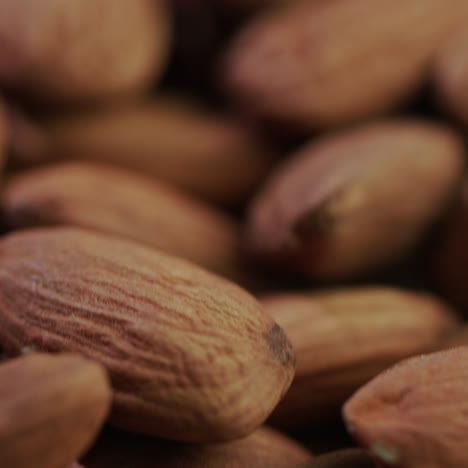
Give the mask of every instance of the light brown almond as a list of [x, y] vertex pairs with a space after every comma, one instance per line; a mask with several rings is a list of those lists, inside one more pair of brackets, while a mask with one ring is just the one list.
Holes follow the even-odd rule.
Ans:
[[284, 332], [260, 307], [256, 300], [239, 287], [187, 262], [134, 243], [77, 229], [57, 228], [16, 233], [3, 238], [0, 243], [0, 344], [8, 353], [19, 353], [25, 346], [41, 350], [78, 352], [103, 364], [109, 372], [115, 393], [111, 423], [130, 430], [182, 441], [214, 442], [237, 438], [249, 434], [265, 420], [289, 386], [294, 372], [294, 354]]
[[83, 162], [69, 162], [17, 174], [8, 181], [3, 193], [2, 212], [6, 226], [11, 229], [21, 229], [35, 226], [64, 225], [83, 227], [131, 239], [191, 261], [238, 282], [249, 282], [246, 269], [241, 268], [238, 225], [231, 218], [169, 186], [157, 180], [113, 167]]
[[170, 443], [128, 434], [115, 432], [104, 434], [83, 461], [87, 468], [124, 468], [128, 467], [147, 468], [161, 467], [168, 468], [250, 468], [254, 467], [277, 468], [290, 468], [311, 459], [311, 454], [303, 447], [296, 442], [279, 433], [267, 428], [260, 428], [248, 437], [231, 442], [221, 444], [205, 445], [194, 445]]
[[260, 300], [265, 309], [286, 332], [294, 348], [297, 360], [296, 374], [291, 387], [272, 415], [271, 422], [282, 427], [295, 427], [323, 423], [337, 417], [342, 404], [354, 391], [388, 367], [406, 357], [438, 349], [440, 341], [456, 330], [458, 323], [450, 309], [433, 296], [380, 287], [341, 289], [320, 293], [271, 295]]
[[32, 354], [0, 364], [0, 466], [7, 468], [64, 468], [85, 452], [93, 441], [107, 414], [110, 405], [111, 395], [106, 374], [102, 367], [79, 356], [69, 355], [52, 356], [43, 354]]
[[285, 8], [266, 12], [253, 20], [234, 41], [223, 62], [223, 79], [227, 89], [246, 112], [293, 128], [307, 130], [334, 126], [386, 111], [396, 106], [417, 90], [426, 75], [430, 62], [441, 42], [459, 24], [463, 24], [467, 17], [468, 5], [464, 0], [454, 0], [449, 9], [445, 0], [336, 0], [294, 2]]
[[280, 264], [314, 279], [341, 279], [359, 275], [399, 260], [415, 246], [432, 223], [441, 215], [454, 193], [461, 176], [463, 165], [463, 146], [456, 134], [444, 127], [422, 121], [410, 120], [390, 120], [375, 122], [358, 128], [330, 135], [307, 146], [276, 170], [251, 204], [247, 224], [247, 242], [252, 252], [266, 259]]
[[465, 439], [468, 428], [468, 347], [463, 347], [452, 350], [416, 357], [403, 362], [377, 377], [357, 392], [344, 406], [343, 414], [350, 433], [363, 445], [371, 450], [373, 454], [383, 466], [409, 468], [460, 468], [468, 465], [468, 454], [466, 450]]
[[159, 178], [212, 201], [234, 205], [244, 201], [266, 174], [273, 163], [273, 158], [262, 142], [245, 127], [228, 117], [213, 113], [192, 102], [174, 97], [162, 97], [152, 102], [102, 110], [91, 114], [85, 114], [37, 123], [28, 120], [17, 113], [12, 116], [13, 135], [12, 140], [12, 163], [26, 165], [68, 159], [96, 161], [121, 166]]
[[130, 2], [122, 0], [69, 0], [65, 2], [54, 0], [4, 0], [2, 4], [2, 14], [0, 20], [0, 82], [2, 86], [15, 90], [24, 98], [56, 103], [83, 104], [110, 99], [146, 90], [157, 76], [161, 74], [168, 54], [169, 19], [166, 2], [162, 0], [134, 0]]

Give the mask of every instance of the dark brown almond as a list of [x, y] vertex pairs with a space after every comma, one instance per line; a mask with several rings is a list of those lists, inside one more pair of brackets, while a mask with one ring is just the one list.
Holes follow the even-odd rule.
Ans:
[[111, 422], [125, 429], [183, 441], [213, 442], [233, 439], [249, 434], [265, 420], [289, 386], [294, 372], [294, 356], [291, 346], [283, 332], [261, 308], [255, 299], [239, 287], [187, 262], [134, 243], [76, 229], [59, 228], [27, 231], [10, 235], [0, 240], [0, 346], [10, 353], [19, 353], [25, 346], [40, 350], [78, 352], [103, 364], [109, 372], [115, 394]]
[[29, 122], [18, 113], [12, 113], [12, 163], [25, 165], [68, 159], [103, 162], [132, 169], [162, 179], [211, 201], [234, 205], [243, 202], [257, 186], [271, 167], [274, 161], [269, 150], [251, 131], [230, 118], [213, 113], [192, 102], [174, 97], [162, 97], [152, 102], [102, 110], [95, 113], [37, 123]]
[[463, 146], [458, 137], [447, 128], [421, 121], [397, 120], [375, 122], [358, 128], [331, 135], [309, 145], [277, 169], [251, 204], [247, 224], [247, 243], [253, 253], [299, 272], [311, 278], [327, 280], [354, 277], [396, 261], [409, 252], [421, 238], [431, 224], [438, 218], [457, 188], [463, 166]]
[[65, 2], [43, 0], [39, 3], [31, 0], [4, 0], [2, 4], [2, 14], [0, 20], [0, 82], [2, 86], [16, 91], [24, 98], [62, 104], [87, 104], [142, 92], [150, 86], [157, 76], [162, 74], [168, 53], [169, 31], [169, 17], [165, 0], [134, 0], [130, 2], [119, 0], [97, 0], [90, 2], [83, 0], [69, 0]]
[[468, 347], [463, 347], [452, 350], [421, 356], [404, 361], [376, 378], [357, 392], [344, 406], [343, 413], [349, 431], [363, 446], [367, 447], [383, 466], [409, 468], [460, 468], [468, 465], [468, 454], [466, 450], [465, 439], [468, 428]]
[[42, 354], [32, 354], [0, 364], [0, 466], [7, 468], [64, 468], [85, 452], [92, 443], [106, 416], [111, 403], [111, 394], [106, 374], [103, 368], [95, 363], [73, 355], [63, 355], [53, 356]]
[[345, 449], [339, 451], [328, 453], [316, 458], [313, 460], [302, 466], [302, 468], [372, 468], [377, 466], [372, 459], [367, 451], [360, 449]]
[[164, 442], [124, 433], [115, 432], [104, 434], [84, 460], [86, 468], [125, 468], [129, 467], [146, 468], [162, 467], [167, 468], [248, 468], [255, 467], [278, 468], [288, 468], [303, 463], [311, 458], [311, 454], [304, 448], [296, 442], [279, 433], [267, 428], [260, 428], [248, 437], [227, 443], [211, 445], [193, 445]]
[[131, 239], [174, 255], [185, 258], [206, 268], [241, 283], [249, 282], [247, 272], [242, 269], [240, 259], [238, 226], [231, 218], [169, 186], [156, 180], [113, 167], [81, 162], [69, 162], [21, 173], [9, 180], [3, 192], [2, 210], [6, 226], [11, 229], [21, 229], [35, 226], [68, 225], [87, 228]]
[[296, 130], [307, 130], [334, 126], [355, 121], [393, 108], [415, 92], [425, 77], [432, 58], [440, 44], [456, 26], [467, 21], [468, 5], [464, 0], [454, 0], [449, 10], [445, 0], [336, 0], [332, 1], [307, 1], [293, 2], [285, 8], [269, 11], [255, 18], [235, 39], [224, 59], [222, 70], [224, 85], [244, 110], [248, 113]]
[[458, 323], [450, 309], [433, 296], [406, 292], [395, 289], [374, 287], [336, 290], [322, 293], [273, 295], [265, 297], [261, 302], [265, 309], [286, 332], [294, 348], [297, 360], [296, 374], [290, 389], [269, 420], [276, 425], [289, 428], [321, 423], [338, 417], [341, 406], [357, 389], [385, 369], [406, 357], [438, 349], [440, 341], [456, 330]]

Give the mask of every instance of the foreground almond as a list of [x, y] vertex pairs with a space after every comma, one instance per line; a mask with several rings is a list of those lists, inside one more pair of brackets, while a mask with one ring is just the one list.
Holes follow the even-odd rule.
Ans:
[[255, 18], [235, 40], [225, 58], [223, 66], [223, 78], [226, 88], [247, 112], [271, 121], [306, 130], [343, 124], [391, 109], [417, 90], [424, 78], [432, 57], [442, 41], [457, 25], [466, 22], [468, 5], [464, 0], [453, 0], [449, 9], [445, 0], [336, 0], [295, 2], [285, 8], [269, 11]]
[[299, 468], [373, 468], [377, 466], [375, 464], [367, 451], [359, 449], [345, 449], [325, 454], [318, 457], [306, 464]]
[[85, 0], [70, 0], [63, 2], [44, 0], [37, 2], [26, 0], [3, 0], [0, 22], [0, 80], [2, 86], [21, 93], [21, 97], [56, 103], [86, 104], [110, 99], [142, 91], [150, 87], [154, 79], [161, 74], [168, 52], [169, 19], [165, 0], [134, 0], [130, 2], [121, 0], [96, 0], [91, 3]]
[[250, 295], [237, 286], [184, 261], [133, 243], [74, 229], [61, 228], [30, 231], [6, 236], [0, 243], [0, 346], [10, 353], [18, 353], [25, 346], [41, 350], [79, 352], [103, 364], [109, 372], [115, 393], [111, 422], [126, 429], [177, 440], [212, 442], [233, 439], [250, 433], [265, 420], [290, 384], [294, 370], [294, 354], [282, 329], [271, 320]]
[[248, 437], [231, 442], [221, 444], [205, 445], [196, 445], [169, 443], [124, 433], [115, 432], [104, 434], [83, 461], [87, 468], [114, 468], [121, 466], [144, 468], [162, 467], [167, 468], [240, 468], [262, 467], [271, 468], [290, 468], [305, 462], [311, 458], [311, 454], [304, 448], [296, 442], [279, 433], [267, 428], [260, 428]]
[[104, 370], [98, 365], [77, 356], [69, 355], [52, 356], [40, 354], [32, 354], [0, 364], [0, 466], [7, 468], [63, 468], [69, 465], [89, 447], [101, 426], [110, 406], [111, 394]]
[[292, 427], [321, 422], [337, 416], [342, 404], [354, 391], [388, 367], [406, 357], [437, 349], [439, 342], [455, 330], [458, 323], [451, 311], [433, 296], [412, 293], [394, 289], [374, 287], [336, 290], [322, 293], [273, 295], [265, 297], [261, 302], [265, 309], [286, 332], [294, 348], [297, 359], [296, 374], [290, 389], [273, 414], [271, 421], [277, 425]]
[[33, 226], [70, 225], [92, 229], [134, 240], [191, 261], [241, 283], [248, 273], [242, 271], [239, 258], [239, 234], [237, 225], [229, 217], [159, 181], [108, 166], [76, 162], [70, 162], [21, 173], [9, 180], [3, 192], [2, 211], [6, 226], [11, 229], [29, 228]]
[[325, 137], [309, 145], [278, 168], [251, 204], [247, 225], [247, 242], [252, 252], [268, 260], [281, 264], [310, 278], [325, 280], [353, 277], [399, 260], [419, 241], [426, 230], [440, 215], [455, 191], [462, 172], [463, 162], [463, 146], [457, 136], [446, 128], [425, 122], [412, 120], [402, 121], [395, 120], [377, 122]]
[[130, 105], [98, 111], [94, 113], [36, 123], [28, 120], [17, 113], [12, 113], [13, 138], [12, 145], [12, 163], [25, 165], [67, 159], [103, 162], [135, 170], [159, 178], [211, 201], [234, 205], [244, 201], [263, 179], [273, 162], [270, 152], [258, 138], [242, 125], [231, 119], [209, 111], [190, 101], [166, 95], [148, 103]]
[[344, 406], [343, 414], [350, 433], [363, 445], [369, 448], [382, 464], [393, 467], [416, 468], [460, 468], [468, 465], [468, 454], [465, 443], [468, 426], [467, 406], [468, 402], [468, 347], [413, 358], [403, 362], [379, 376], [356, 393]]

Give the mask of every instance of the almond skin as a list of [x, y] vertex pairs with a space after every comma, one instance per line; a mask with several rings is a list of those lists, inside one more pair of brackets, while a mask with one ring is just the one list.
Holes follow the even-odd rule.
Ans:
[[419, 241], [426, 230], [439, 216], [453, 195], [461, 176], [463, 164], [463, 145], [456, 135], [444, 127], [417, 120], [391, 120], [372, 123], [361, 127], [327, 136], [307, 146], [276, 170], [251, 204], [247, 222], [246, 242], [251, 252], [265, 259], [301, 273], [311, 279], [332, 280], [358, 276], [401, 259]]
[[213, 442], [233, 439], [249, 434], [265, 420], [289, 386], [294, 372], [294, 353], [282, 329], [262, 310], [256, 300], [239, 287], [187, 262], [130, 242], [71, 228], [59, 228], [28, 231], [7, 236], [0, 243], [0, 344], [8, 353], [18, 353], [25, 345], [38, 350], [79, 352], [103, 364], [109, 372], [114, 390], [114, 405], [110, 422], [125, 429], [181, 441]]
[[411, 468], [421, 467], [434, 468], [459, 468], [468, 465], [468, 456], [465, 443], [468, 426], [468, 388], [466, 384], [468, 377], [468, 347], [462, 347], [453, 350], [416, 357], [405, 361], [377, 377], [357, 392], [344, 406], [343, 413], [349, 432], [363, 445], [369, 448], [383, 466]]
[[248, 437], [231, 442], [221, 444], [205, 445], [194, 445], [164, 442], [124, 433], [113, 432], [104, 434], [83, 461], [87, 468], [121, 468], [125, 467], [152, 468], [156, 467], [173, 468], [246, 468], [256, 467], [279, 468], [289, 468], [305, 462], [311, 458], [311, 454], [303, 447], [296, 442], [279, 433], [268, 428], [260, 428]]
[[12, 163], [25, 166], [33, 164], [66, 159], [95, 161], [120, 166], [162, 179], [208, 200], [234, 206], [244, 201], [263, 179], [274, 162], [270, 152], [261, 141], [246, 128], [230, 118], [213, 113], [190, 101], [170, 96], [165, 96], [148, 103], [130, 105], [101, 110], [91, 114], [85, 114], [41, 122], [33, 122], [18, 113], [12, 112]]
[[102, 367], [81, 357], [72, 355], [60, 355], [54, 356], [35, 353], [0, 364], [0, 466], [15, 468], [63, 468], [69, 465], [90, 446], [102, 424], [110, 406], [111, 394], [106, 374]]
[[3, 39], [0, 45], [0, 84], [17, 92], [25, 99], [29, 98], [35, 101], [62, 104], [88, 104], [142, 92], [148, 88], [156, 77], [161, 74], [168, 52], [169, 21], [166, 2], [162, 0], [135, 0], [130, 2], [121, 0], [98, 0], [91, 2], [84, 0], [69, 0], [65, 2], [54, 0], [44, 0], [39, 3], [33, 0], [4, 0], [2, 4], [2, 13], [0, 21], [0, 35]]
[[454, 0], [449, 10], [445, 0], [337, 0], [292, 2], [285, 8], [269, 11], [253, 19], [234, 41], [227, 53], [222, 65], [222, 79], [227, 90], [246, 112], [290, 128], [307, 130], [333, 127], [386, 111], [396, 106], [417, 90], [424, 78], [431, 59], [443, 39], [458, 25], [466, 20], [468, 7], [464, 0]]
[[434, 285], [439, 292], [466, 314], [468, 311], [468, 292], [467, 287], [468, 283], [466, 275], [466, 267], [468, 260], [468, 247], [466, 243], [468, 232], [468, 179], [465, 178], [452, 210], [447, 217], [446, 222], [441, 231], [438, 245], [435, 247], [433, 255], [433, 270], [432, 275]]
[[358, 449], [345, 449], [325, 454], [316, 458], [312, 461], [300, 467], [302, 468], [374, 468], [376, 465], [366, 450]]
[[242, 272], [240, 261], [238, 226], [231, 218], [169, 186], [156, 180], [113, 167], [83, 162], [66, 162], [18, 174], [9, 180], [3, 192], [2, 209], [5, 225], [12, 230], [36, 226], [59, 225], [77, 226], [115, 235], [133, 240], [189, 260], [210, 270], [242, 283], [247, 274]]
[[283, 427], [293, 427], [320, 422], [338, 415], [342, 404], [361, 386], [385, 369], [404, 358], [437, 349], [441, 340], [456, 330], [458, 323], [450, 309], [433, 296], [407, 292], [396, 289], [374, 287], [370, 288], [340, 289], [322, 293], [271, 295], [260, 300], [265, 309], [286, 332], [294, 348], [297, 359], [296, 374], [290, 389], [273, 414], [270, 421]]

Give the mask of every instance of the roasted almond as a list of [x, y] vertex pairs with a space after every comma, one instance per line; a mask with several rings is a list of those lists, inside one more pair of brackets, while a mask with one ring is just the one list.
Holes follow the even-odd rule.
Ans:
[[300, 468], [374, 468], [376, 465], [367, 451], [360, 449], [345, 449], [334, 452], [328, 453], [318, 457], [304, 465]]
[[244, 201], [266, 174], [273, 163], [271, 153], [255, 135], [241, 124], [231, 119], [211, 112], [192, 102], [174, 97], [162, 97], [152, 102], [105, 109], [89, 114], [84, 114], [57, 119], [51, 119], [41, 123], [29, 121], [18, 113], [12, 112], [12, 163], [27, 165], [55, 160], [73, 159], [103, 162], [132, 169], [159, 178], [212, 201], [228, 204], [237, 204]]
[[0, 344], [8, 353], [19, 353], [25, 346], [40, 350], [78, 352], [103, 364], [109, 372], [114, 390], [114, 404], [110, 422], [125, 429], [182, 441], [212, 442], [233, 439], [249, 434], [265, 420], [289, 386], [294, 372], [294, 353], [283, 331], [247, 292], [235, 285], [187, 262], [134, 243], [76, 229], [58, 228], [28, 231], [10, 235], [0, 240]]
[[438, 218], [457, 188], [463, 165], [463, 145], [456, 135], [447, 128], [426, 122], [413, 120], [387, 120], [373, 123], [354, 129], [327, 136], [309, 145], [278, 168], [252, 202], [247, 222], [247, 244], [253, 253], [314, 279], [328, 280], [353, 277], [399, 260], [417, 243], [430, 225]]
[[126, 467], [149, 468], [159, 467], [170, 468], [250, 468], [255, 467], [278, 468], [289, 468], [303, 463], [311, 458], [311, 454], [303, 447], [296, 442], [279, 433], [267, 428], [260, 428], [248, 437], [231, 442], [221, 444], [205, 445], [199, 445], [164, 442], [124, 433], [115, 432], [104, 434], [83, 461], [87, 468], [120, 468]]
[[41, 101], [80, 104], [110, 99], [145, 90], [162, 71], [168, 52], [169, 21], [166, 2], [162, 0], [134, 0], [130, 2], [121, 0], [98, 0], [91, 2], [84, 0], [69, 0], [65, 2], [46, 0], [39, 2], [27, 0], [4, 0], [2, 4], [2, 14], [0, 20], [0, 82], [3, 86], [17, 91], [23, 99], [27, 97]]
[[246, 271], [242, 271], [240, 259], [238, 226], [231, 218], [169, 186], [154, 179], [117, 168], [84, 162], [68, 162], [19, 174], [9, 180], [3, 192], [2, 210], [5, 224], [9, 229], [21, 229], [35, 226], [68, 225], [87, 228], [131, 239], [191, 261], [238, 282], [248, 281]]
[[7, 468], [64, 468], [70, 464], [87, 449], [93, 441], [107, 414], [110, 405], [111, 395], [105, 371], [98, 365], [79, 356], [69, 355], [52, 356], [43, 354], [32, 354], [0, 364], [0, 466]]
[[377, 377], [357, 392], [344, 406], [343, 414], [350, 433], [363, 445], [371, 450], [374, 456], [385, 466], [411, 468], [459, 468], [468, 466], [468, 452], [466, 451], [465, 438], [468, 428], [468, 347], [463, 347], [452, 350], [416, 357], [403, 362]]
[[396, 106], [417, 90], [426, 75], [430, 62], [441, 42], [459, 24], [463, 24], [467, 18], [468, 4], [463, 0], [453, 0], [449, 9], [445, 0], [337, 0], [333, 1], [309, 1], [293, 2], [284, 8], [269, 11], [253, 19], [234, 41], [227, 53], [222, 66], [224, 85], [245, 111], [256, 116], [297, 129], [307, 130], [334, 126], [386, 111]]
[[396, 289], [374, 287], [370, 288], [340, 289], [320, 293], [271, 295], [260, 300], [265, 309], [286, 332], [291, 342], [297, 358], [296, 374], [290, 389], [273, 414], [270, 422], [285, 427], [290, 427], [320, 423], [338, 416], [342, 404], [357, 389], [385, 369], [406, 357], [437, 349], [441, 340], [456, 330], [458, 323], [451, 311], [434, 296], [412, 293]]

